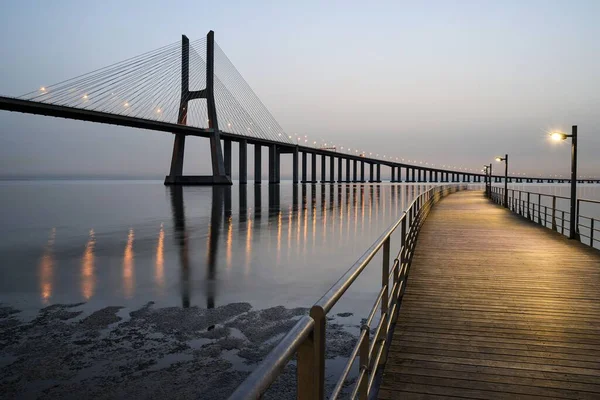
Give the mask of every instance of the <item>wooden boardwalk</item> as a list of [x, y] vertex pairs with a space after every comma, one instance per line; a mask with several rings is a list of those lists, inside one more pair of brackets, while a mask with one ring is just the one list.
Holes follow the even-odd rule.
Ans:
[[426, 221], [420, 234], [406, 292], [403, 300], [378, 395], [379, 399], [422, 399], [455, 398], [488, 399], [600, 399], [600, 251], [591, 249], [525, 220], [490, 202], [479, 192], [460, 192], [447, 197], [435, 206]]

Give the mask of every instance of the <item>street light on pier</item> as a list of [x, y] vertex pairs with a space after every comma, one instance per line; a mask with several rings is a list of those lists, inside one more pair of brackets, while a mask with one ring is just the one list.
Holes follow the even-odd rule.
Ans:
[[560, 142], [565, 140], [570, 137], [572, 139], [571, 154], [571, 195], [570, 202], [571, 200], [570, 209], [570, 225], [569, 238], [579, 240], [580, 238], [577, 228], [578, 222], [578, 217], [576, 208], [577, 198], [576, 192], [577, 178], [577, 125], [572, 126], [572, 131], [571, 136], [561, 132], [554, 132], [550, 133], [550, 137], [553, 141]]
[[508, 207], [508, 184], [507, 186], [508, 180], [508, 154], [505, 154], [505, 157], [496, 157], [496, 161], [499, 162], [505, 161], [505, 172], [504, 191], [504, 205], [507, 209]]

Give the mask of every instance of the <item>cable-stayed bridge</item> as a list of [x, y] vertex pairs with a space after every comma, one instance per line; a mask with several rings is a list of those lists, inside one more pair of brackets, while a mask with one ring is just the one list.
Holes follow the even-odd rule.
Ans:
[[[262, 147], [269, 148], [269, 183], [280, 183], [281, 154], [292, 154], [293, 183], [342, 182], [381, 182], [381, 167], [389, 168], [391, 182], [483, 182], [484, 174], [400, 162], [392, 157], [385, 159], [371, 157], [358, 151], [343, 153], [327, 146], [315, 147], [302, 144], [284, 131], [243, 78], [214, 39], [214, 34], [211, 30], [206, 37], [192, 42], [185, 36], [177, 42], [56, 84], [42, 87], [19, 97], [0, 97], [0, 109], [12, 111], [124, 126], [174, 133], [174, 141], [171, 165], [164, 184], [231, 184], [232, 142], [236, 142], [239, 147], [239, 183], [247, 184], [248, 168], [247, 155], [248, 145], [254, 145], [254, 183], [261, 183]], [[183, 171], [186, 136], [196, 136], [210, 139], [212, 176], [185, 176]], [[509, 182], [569, 182], [568, 178], [509, 176]], [[495, 182], [503, 182], [504, 176], [493, 175]], [[321, 157], [319, 180], [317, 164], [317, 157]], [[588, 178], [580, 182], [600, 182], [600, 180]]]

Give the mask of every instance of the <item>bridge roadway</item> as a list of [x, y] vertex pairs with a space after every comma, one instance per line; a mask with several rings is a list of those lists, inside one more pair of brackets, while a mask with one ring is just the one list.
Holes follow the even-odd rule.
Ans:
[[451, 195], [435, 206], [422, 227], [378, 395], [379, 399], [471, 398], [492, 399], [535, 398], [600, 399], [600, 252], [523, 219], [505, 209], [490, 202], [479, 192], [468, 191]]
[[[381, 165], [390, 168], [392, 182], [483, 182], [485, 174], [436, 168], [429, 166], [408, 164], [394, 161], [344, 153], [331, 150], [275, 141], [251, 136], [246, 136], [220, 130], [220, 135], [223, 140], [226, 175], [231, 175], [231, 142], [237, 142], [239, 146], [239, 183], [247, 183], [247, 145], [255, 145], [255, 160], [262, 146], [277, 150], [269, 153], [269, 183], [280, 183], [280, 154], [290, 153], [294, 155], [293, 169], [294, 183], [318, 183], [317, 156], [321, 157], [320, 183], [345, 182], [381, 182]], [[0, 96], [0, 110], [10, 111], [122, 126], [207, 138], [213, 133], [212, 129], [195, 127], [77, 108]], [[570, 179], [551, 177], [522, 177], [508, 176], [509, 183], [567, 183]], [[260, 183], [261, 177], [260, 155], [254, 167], [255, 183]], [[579, 178], [578, 183], [600, 183], [599, 178]], [[500, 175], [492, 175], [495, 183], [503, 182], [504, 177]], [[301, 172], [298, 163], [298, 153], [301, 153]], [[327, 171], [327, 157], [330, 165]], [[307, 155], [311, 156], [310, 162]]]

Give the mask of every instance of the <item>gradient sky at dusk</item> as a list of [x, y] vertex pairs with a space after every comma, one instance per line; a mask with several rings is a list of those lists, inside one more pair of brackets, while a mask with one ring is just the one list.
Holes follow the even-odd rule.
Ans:
[[[285, 130], [291, 134], [304, 134], [344, 146], [426, 162], [478, 169], [498, 154], [510, 153], [512, 171], [533, 174], [569, 174], [569, 144], [551, 144], [544, 133], [553, 129], [570, 130], [571, 124], [579, 125], [580, 175], [600, 175], [600, 1], [456, 1], [390, 2], [318, 1], [210, 1], [117, 1], [87, 2], [83, 1], [5, 1], [0, 14], [0, 95], [16, 96], [180, 40], [182, 32], [194, 40], [214, 29], [217, 42]], [[173, 137], [164, 133], [5, 112], [0, 112], [0, 175], [118, 175], [162, 178], [168, 171]], [[190, 139], [186, 154], [186, 173], [208, 173], [208, 140]]]

